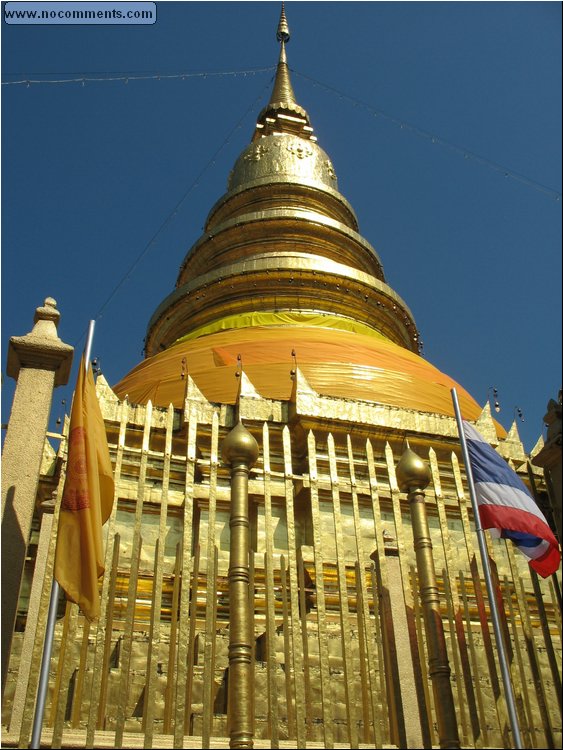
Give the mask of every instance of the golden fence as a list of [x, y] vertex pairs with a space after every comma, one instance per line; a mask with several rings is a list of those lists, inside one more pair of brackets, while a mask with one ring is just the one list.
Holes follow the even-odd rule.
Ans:
[[[280, 408], [277, 418], [244, 420], [261, 447], [249, 481], [251, 546], [250, 591], [255, 646], [253, 654], [255, 747], [432, 747], [438, 743], [408, 504], [398, 488], [394, 470], [404, 446], [396, 431], [328, 429], [320, 422], [312, 429]], [[90, 625], [73, 604], [61, 605], [57, 622], [43, 735], [51, 747], [225, 747], [229, 733], [228, 648], [229, 620], [229, 471], [220, 458], [222, 441], [234, 422], [234, 408], [187, 400], [185, 411], [138, 406], [101, 398], [115, 470], [116, 502], [107, 526], [106, 569], [101, 584], [101, 618]], [[412, 448], [429, 463], [433, 481], [425, 493], [461, 747], [512, 747], [496, 654], [462, 471], [450, 442], [408, 435]], [[502, 541], [489, 544], [525, 747], [561, 746], [561, 610], [553, 580], [540, 581], [513, 549]], [[53, 517], [42, 522], [37, 549], [45, 548], [44, 564], [37, 558], [25, 628], [15, 634], [3, 712], [4, 744], [27, 748], [30, 736], [50, 590], [58, 509], [64, 478], [63, 459]]]

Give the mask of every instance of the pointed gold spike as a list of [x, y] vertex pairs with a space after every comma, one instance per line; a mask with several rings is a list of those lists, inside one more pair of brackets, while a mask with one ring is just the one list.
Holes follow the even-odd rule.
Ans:
[[198, 387], [188, 372], [186, 378], [184, 397], [183, 419], [184, 423], [194, 420], [205, 423], [210, 423], [214, 412], [213, 406], [207, 399]]
[[109, 408], [109, 404], [114, 408], [119, 403], [119, 399], [110, 386], [103, 374], [100, 373], [96, 379], [96, 393], [100, 403], [100, 407], [102, 408], [102, 412], [105, 416], [104, 408]]
[[273, 88], [269, 103], [270, 105], [277, 104], [296, 105], [295, 96], [290, 78], [289, 68], [287, 64], [287, 58], [285, 50], [285, 44], [282, 40], [280, 54]]
[[312, 387], [299, 367], [297, 367], [293, 376], [294, 387], [291, 398], [294, 400], [297, 395], [310, 396], [317, 398], [318, 394]]
[[514, 420], [510, 429], [507, 435], [506, 440], [508, 442], [516, 442], [520, 443], [521, 442], [516, 421]]
[[531, 460], [532, 459], [541, 451], [545, 444], [544, 436], [540, 434], [534, 446], [531, 450], [529, 455], [530, 455]]
[[253, 141], [270, 135], [291, 134], [307, 140], [316, 141], [306, 110], [301, 107], [297, 103], [291, 82], [285, 47], [290, 38], [289, 28], [285, 14], [285, 9], [282, 2], [281, 14], [276, 34], [277, 39], [281, 46], [279, 59], [275, 76], [272, 92], [268, 103], [259, 114], [255, 131]]
[[280, 55], [274, 86], [270, 100], [270, 104], [280, 103], [295, 104], [295, 97], [290, 80], [285, 49], [285, 45], [290, 39], [290, 34], [285, 12], [284, 2], [282, 5], [281, 13], [276, 35], [277, 40], [281, 43]]
[[261, 399], [262, 397], [250, 380], [244, 371], [241, 370], [239, 385], [239, 398], [246, 398]]
[[487, 401], [480, 415], [475, 424], [477, 430], [485, 439], [489, 443], [496, 446], [499, 442], [497, 435], [496, 428], [492, 416], [489, 402]]
[[498, 451], [503, 457], [512, 459], [517, 462], [521, 463], [526, 459], [524, 448], [519, 435], [516, 421], [515, 419], [505, 439], [499, 442]]
[[287, 43], [290, 39], [290, 33], [289, 28], [286, 17], [285, 12], [284, 2], [282, 2], [281, 14], [280, 17], [276, 35], [278, 41], [282, 43]]

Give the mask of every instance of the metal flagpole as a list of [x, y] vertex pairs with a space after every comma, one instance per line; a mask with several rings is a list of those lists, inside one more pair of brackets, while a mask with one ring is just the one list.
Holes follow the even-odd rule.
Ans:
[[95, 320], [90, 320], [87, 338], [84, 350], [85, 373], [87, 373], [90, 365], [90, 359], [94, 333], [95, 324]]
[[[56, 622], [56, 617], [60, 586], [53, 576], [45, 637], [39, 680], [38, 691], [32, 730], [31, 741], [29, 746], [30, 750], [39, 750], [49, 678], [49, 669]], [[84, 351], [84, 359], [85, 371], [88, 371], [94, 332], [95, 320], [91, 319]]]
[[40, 749], [40, 741], [48, 684], [50, 660], [55, 631], [57, 607], [60, 589], [58, 582], [53, 578], [45, 639], [42, 658], [37, 699], [35, 710], [30, 747], [35, 750]]
[[501, 627], [496, 598], [492, 582], [488, 553], [483, 530], [480, 519], [470, 459], [465, 436], [460, 408], [456, 389], [452, 388], [451, 393], [463, 455], [477, 536], [486, 585], [498, 654], [510, 723], [514, 740], [514, 745], [517, 750], [523, 750], [524, 746], [522, 742], [515, 700]]

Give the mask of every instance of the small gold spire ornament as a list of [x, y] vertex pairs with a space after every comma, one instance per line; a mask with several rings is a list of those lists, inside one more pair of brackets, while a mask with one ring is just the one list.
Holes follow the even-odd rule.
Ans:
[[277, 31], [275, 36], [281, 45], [280, 54], [273, 90], [270, 99], [270, 104], [285, 104], [286, 107], [290, 105], [296, 105], [295, 98], [290, 79], [285, 48], [285, 43], [289, 41], [290, 37], [289, 29], [285, 15], [284, 6], [282, 2], [282, 9]]
[[287, 43], [290, 39], [290, 33], [285, 13], [284, 2], [282, 2], [282, 6], [281, 13], [276, 35], [278, 41], [282, 43]]

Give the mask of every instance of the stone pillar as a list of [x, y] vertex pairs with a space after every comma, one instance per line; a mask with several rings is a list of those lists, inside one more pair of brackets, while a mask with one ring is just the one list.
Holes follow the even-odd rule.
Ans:
[[230, 634], [229, 643], [229, 728], [231, 748], [252, 748], [254, 733], [253, 696], [254, 676], [252, 670], [252, 652], [254, 641], [252, 630], [252, 622], [249, 563], [250, 539], [248, 488], [249, 471], [258, 457], [258, 445], [254, 438], [240, 421], [227, 436], [223, 445], [223, 460], [231, 466], [231, 491], [229, 585]]
[[2, 694], [4, 689], [19, 595], [38, 487], [40, 469], [52, 400], [53, 388], [68, 383], [74, 348], [62, 342], [56, 333], [60, 315], [54, 299], [47, 298], [43, 306], [36, 309], [33, 330], [25, 336], [10, 338], [7, 363], [7, 374], [15, 379], [17, 383], [2, 456]]
[[440, 602], [432, 550], [432, 545], [426, 512], [424, 491], [430, 480], [430, 472], [426, 464], [407, 446], [396, 469], [396, 475], [400, 490], [408, 493], [420, 591], [428, 654], [429, 672], [432, 683], [440, 748], [459, 748], [460, 746], [445, 637], [440, 610]]

